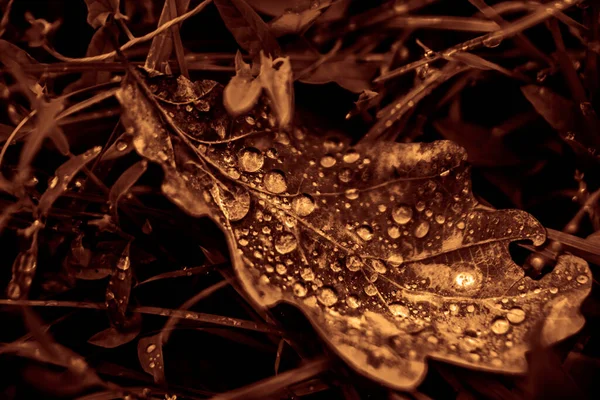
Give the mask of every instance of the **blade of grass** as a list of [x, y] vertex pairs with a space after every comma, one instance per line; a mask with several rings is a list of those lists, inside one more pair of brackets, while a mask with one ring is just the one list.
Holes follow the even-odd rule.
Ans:
[[329, 359], [325, 358], [321, 358], [309, 362], [299, 368], [282, 373], [278, 375], [232, 391], [214, 396], [212, 400], [257, 399], [263, 399], [275, 394], [290, 386], [313, 377], [329, 370], [331, 366]]
[[443, 58], [451, 57], [454, 54], [461, 51], [470, 51], [485, 45], [483, 43], [496, 43], [504, 39], [509, 38], [518, 34], [524, 30], [536, 25], [554, 16], [554, 14], [581, 3], [584, 0], [562, 0], [556, 2], [550, 7], [545, 7], [534, 11], [528, 15], [508, 24], [501, 29], [451, 47], [430, 57], [425, 57], [421, 59], [403, 66], [378, 77], [372, 82], [379, 83], [394, 78], [421, 66]]

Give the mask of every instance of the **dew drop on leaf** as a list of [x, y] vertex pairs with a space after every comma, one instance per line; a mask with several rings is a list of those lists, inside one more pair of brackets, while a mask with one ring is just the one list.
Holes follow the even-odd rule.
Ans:
[[306, 296], [307, 292], [307, 288], [306, 287], [303, 283], [297, 282], [293, 285], [293, 291], [295, 296], [299, 297], [303, 297]]
[[401, 304], [397, 303], [393, 303], [389, 305], [389, 309], [391, 313], [395, 316], [402, 317], [404, 318], [409, 316], [410, 314], [409, 309], [405, 306]]
[[411, 220], [413, 213], [412, 209], [407, 205], [397, 205], [392, 211], [392, 217], [396, 223], [402, 225], [407, 224]]
[[257, 149], [252, 147], [248, 147], [241, 150], [239, 154], [239, 164], [241, 169], [246, 172], [252, 173], [257, 171], [261, 169], [264, 163], [264, 157], [262, 153]]
[[357, 189], [349, 189], [345, 191], [345, 197], [350, 200], [354, 200], [358, 198], [359, 197], [359, 193]]
[[492, 324], [491, 328], [492, 332], [493, 332], [498, 335], [502, 335], [509, 331], [510, 325], [508, 320], [504, 318], [497, 318]]
[[343, 159], [344, 162], [349, 164], [354, 163], [359, 160], [360, 156], [360, 155], [356, 150], [350, 149], [344, 154]]
[[314, 280], [315, 276], [313, 270], [310, 268], [304, 268], [301, 273], [301, 276], [303, 280], [309, 282]]
[[391, 265], [395, 267], [396, 267], [400, 266], [403, 262], [404, 260], [401, 254], [393, 253], [388, 257], [387, 262]]
[[371, 262], [371, 264], [373, 268], [377, 273], [381, 274], [385, 274], [387, 271], [387, 269], [384, 263], [377, 259], [373, 259]]
[[368, 225], [363, 225], [359, 227], [356, 230], [357, 235], [363, 240], [365, 241], [369, 241], [373, 239], [373, 229]]
[[289, 232], [285, 232], [280, 235], [276, 238], [275, 244], [275, 248], [277, 252], [281, 254], [285, 254], [289, 253], [293, 251], [297, 248], [297, 240], [295, 236]]
[[363, 265], [363, 263], [360, 257], [354, 255], [347, 257], [346, 263], [346, 267], [351, 271], [357, 271], [361, 269]]
[[285, 192], [287, 189], [287, 182], [284, 173], [278, 170], [274, 170], [265, 174], [263, 181], [266, 189], [271, 192], [277, 194]]
[[375, 296], [377, 293], [378, 292], [376, 287], [372, 284], [368, 284], [370, 285], [366, 285], [364, 288], [365, 293], [369, 296]]
[[454, 285], [456, 288], [465, 290], [473, 286], [474, 285], [476, 280], [473, 274], [469, 272], [460, 272], [455, 276], [454, 281]]
[[422, 238], [426, 236], [429, 231], [430, 225], [428, 221], [422, 221], [418, 223], [418, 224], [415, 228], [414, 232], [414, 236], [418, 238]]
[[400, 235], [401, 233], [398, 227], [396, 226], [390, 226], [387, 231], [389, 236], [393, 239], [396, 239], [401, 236]]
[[338, 297], [336, 293], [333, 289], [328, 287], [323, 287], [320, 291], [317, 297], [318, 301], [322, 304], [326, 306], [331, 306], [335, 304], [338, 300]]
[[353, 295], [349, 295], [346, 300], [346, 304], [351, 308], [355, 309], [359, 307], [361, 303], [359, 298]]
[[154, 344], [149, 344], [146, 349], [147, 354], [148, 353], [152, 353], [155, 350], [157, 346]]
[[336, 159], [332, 156], [328, 154], [328, 155], [323, 156], [320, 161], [320, 165], [325, 168], [329, 168], [334, 166], [336, 163]]
[[585, 275], [579, 275], [576, 279], [578, 283], [582, 284], [586, 284], [588, 281], [588, 277]]
[[340, 172], [338, 177], [341, 182], [347, 183], [351, 181], [353, 173], [351, 169], [347, 168], [345, 168]]
[[304, 217], [309, 215], [315, 210], [315, 205], [314, 201], [311, 196], [306, 194], [302, 194], [292, 199], [292, 207], [295, 213], [299, 216]]
[[526, 316], [526, 315], [525, 311], [520, 308], [515, 307], [509, 310], [506, 317], [512, 324], [519, 324], [525, 320]]
[[283, 264], [280, 263], [276, 265], [275, 269], [278, 274], [283, 275], [287, 273], [287, 267]]

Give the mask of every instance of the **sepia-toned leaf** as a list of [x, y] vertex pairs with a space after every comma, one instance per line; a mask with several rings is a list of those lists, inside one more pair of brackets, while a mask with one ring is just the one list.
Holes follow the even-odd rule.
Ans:
[[120, 0], [85, 0], [88, 9], [87, 22], [95, 29], [105, 26], [108, 20], [112, 15], [116, 19], [128, 19], [125, 15], [121, 14], [119, 10], [120, 6]]
[[42, 216], [46, 215], [58, 197], [59, 197], [66, 191], [71, 180], [87, 163], [95, 158], [101, 152], [101, 147], [97, 146], [79, 155], [72, 157], [57, 169], [55, 175], [50, 181], [47, 189], [41, 197], [37, 209], [37, 213]]
[[302, 34], [322, 13], [317, 9], [309, 9], [294, 13], [295, 12], [284, 13], [270, 22], [269, 25], [272, 33], [277, 37], [289, 34]]
[[[204, 140], [179, 127], [194, 125], [182, 109], [150, 99], [145, 84], [128, 79], [117, 96], [123, 107], [123, 121], [134, 133], [136, 152], [165, 169], [163, 193], [191, 216], [209, 215], [225, 232], [238, 280], [257, 307], [270, 307], [285, 301], [301, 310], [332, 349], [355, 370], [394, 389], [413, 390], [424, 377], [429, 358], [480, 370], [507, 373], [524, 373], [527, 369], [526, 352], [531, 349], [531, 337], [540, 331], [545, 346], [575, 334], [585, 323], [578, 309], [591, 288], [591, 273], [585, 261], [570, 255], [560, 256], [554, 270], [537, 281], [525, 276], [523, 269], [512, 261], [508, 248], [509, 242], [527, 240], [541, 246], [545, 239], [545, 230], [534, 217], [520, 210], [492, 210], [479, 206], [471, 191], [467, 153], [451, 141], [406, 144], [379, 142], [352, 147], [343, 137], [320, 138], [299, 127], [290, 132], [271, 129], [266, 123], [273, 111], [265, 97], [246, 115], [231, 119], [232, 140], [197, 146], [191, 140]], [[147, 80], [150, 85], [175, 79], [162, 77]], [[165, 157], [157, 157], [157, 148], [165, 151]], [[167, 153], [167, 143], [177, 150]]]
[[359, 93], [363, 91], [371, 89], [371, 81], [377, 70], [377, 66], [373, 65], [359, 63], [354, 60], [349, 59], [338, 61], [329, 61], [317, 67], [312, 73], [305, 77], [299, 79], [302, 83], [319, 84], [334, 82], [342, 87], [355, 93]]
[[88, 339], [88, 343], [105, 348], [115, 348], [132, 341], [138, 336], [141, 330], [141, 325], [135, 325], [132, 329], [120, 330], [113, 326], [110, 327], [95, 334]]
[[235, 63], [236, 75], [232, 78], [225, 88], [223, 94], [224, 105], [230, 115], [237, 116], [247, 112], [256, 105], [262, 91], [262, 87], [259, 81], [252, 75], [250, 65], [244, 62], [241, 53], [238, 51], [235, 58]]
[[253, 57], [257, 55], [262, 50], [267, 54], [273, 56], [278, 56], [280, 52], [279, 46], [274, 36], [270, 31], [268, 26], [252, 8], [243, 0], [213, 0], [225, 24], [236, 40], [239, 45]]
[[109, 200], [111, 208], [116, 211], [118, 203], [121, 197], [126, 194], [145, 172], [147, 168], [147, 160], [142, 160], [129, 167], [117, 180], [113, 185], [109, 193]]
[[161, 334], [157, 334], [139, 339], [137, 347], [138, 357], [140, 364], [145, 372], [153, 376], [155, 383], [159, 384], [165, 381], [164, 364], [164, 360], [162, 347]]

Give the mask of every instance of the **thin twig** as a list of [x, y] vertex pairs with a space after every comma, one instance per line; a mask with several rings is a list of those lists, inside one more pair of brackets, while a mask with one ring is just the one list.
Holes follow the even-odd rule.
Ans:
[[203, 10], [213, 0], [205, 0], [190, 11], [178, 17], [171, 20], [157, 28], [156, 30], [143, 36], [130, 41], [121, 46], [117, 52], [117, 50], [106, 53], [96, 56], [80, 58], [73, 58], [67, 57], [57, 52], [46, 44], [43, 45], [43, 48], [56, 58], [63, 62], [82, 63], [94, 62], [107, 60], [116, 56], [119, 51], [122, 52], [136, 45], [150, 40], [173, 26], [182, 22]]

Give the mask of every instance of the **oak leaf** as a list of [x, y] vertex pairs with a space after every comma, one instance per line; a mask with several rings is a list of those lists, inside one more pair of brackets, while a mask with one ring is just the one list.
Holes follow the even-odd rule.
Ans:
[[[292, 132], [277, 131], [270, 122], [271, 109], [265, 97], [248, 114], [231, 119], [231, 135], [220, 141], [198, 129], [189, 132], [192, 116], [201, 119], [201, 112], [192, 115], [180, 106], [158, 102], [137, 72], [126, 80], [117, 96], [123, 107], [123, 122], [134, 135], [133, 145], [139, 154], [164, 168], [163, 193], [191, 216], [210, 216], [225, 232], [234, 268], [243, 288], [257, 307], [270, 307], [282, 302], [294, 305], [306, 315], [320, 335], [342, 359], [359, 372], [390, 387], [405, 390], [414, 388], [425, 375], [428, 357], [471, 368], [506, 373], [524, 373], [527, 369], [525, 354], [531, 347], [531, 339], [540, 331], [542, 343], [549, 345], [577, 332], [584, 322], [578, 308], [591, 289], [591, 274], [585, 261], [570, 255], [561, 256], [554, 270], [538, 281], [530, 279], [510, 258], [508, 243], [526, 239], [539, 246], [545, 239], [545, 230], [530, 214], [517, 210], [491, 210], [479, 206], [472, 193], [465, 150], [450, 141], [407, 144], [383, 142], [353, 148], [344, 138], [320, 138], [298, 127]], [[146, 80], [152, 86], [173, 87], [173, 78], [157, 77]]]

